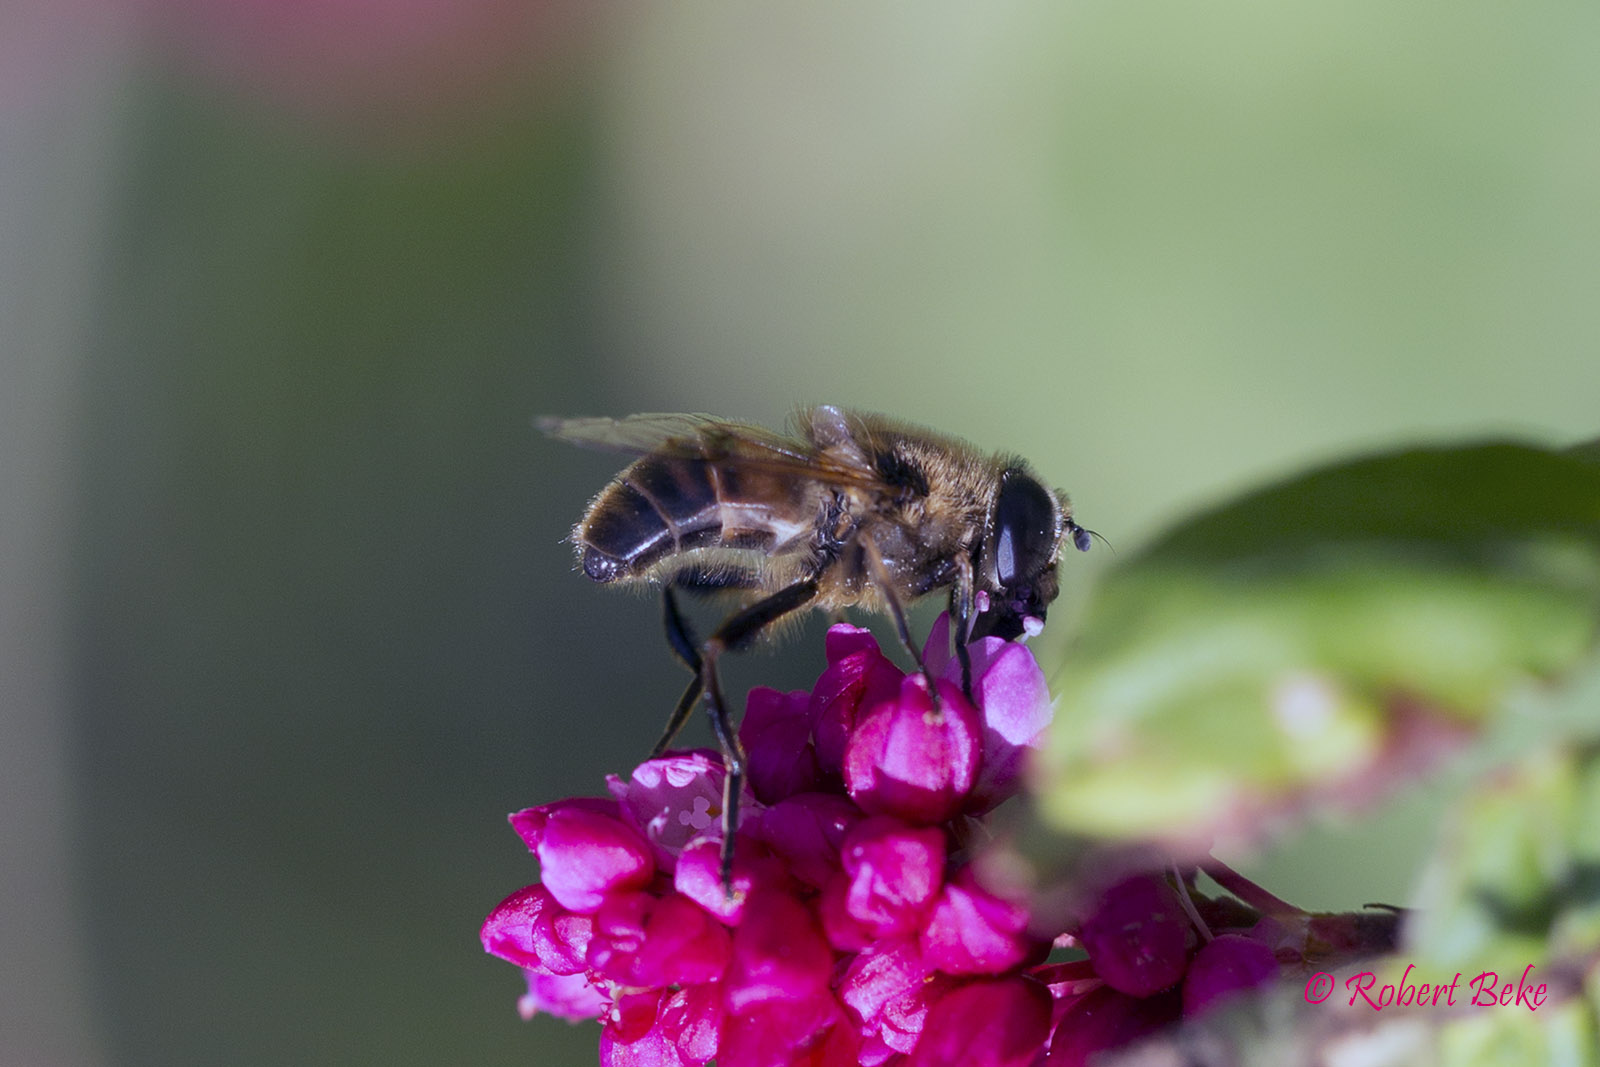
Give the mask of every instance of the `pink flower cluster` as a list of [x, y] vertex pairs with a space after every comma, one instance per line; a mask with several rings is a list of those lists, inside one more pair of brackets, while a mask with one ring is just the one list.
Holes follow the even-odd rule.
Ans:
[[1227, 897], [1212, 899], [1190, 892], [1191, 914], [1168, 877], [1139, 873], [1103, 889], [1069, 940], [1087, 953], [1087, 960], [1055, 966], [1046, 978], [1060, 1000], [1045, 1067], [1077, 1067], [1102, 1050], [1120, 1047], [1148, 1036], [1183, 1018], [1196, 1016], [1233, 995], [1277, 979], [1284, 966], [1303, 962], [1305, 940], [1294, 941], [1296, 931]]
[[[1064, 1067], [1176, 1017], [1192, 985], [1198, 1002], [1276, 974], [1273, 953], [1205, 949], [1167, 881], [1152, 877], [1115, 886], [1071, 937], [1034, 929], [1027, 906], [980, 885], [966, 846], [979, 817], [1018, 788], [1021, 757], [1049, 721], [1050, 701], [1042, 674], [1025, 646], [989, 638], [972, 646], [974, 706], [963, 696], [942, 623], [929, 641], [929, 668], [940, 677], [936, 702], [923, 676], [897, 670], [866, 630], [836, 625], [827, 636], [828, 666], [811, 692], [751, 691], [740, 735], [748, 755], [750, 797], [737, 832], [731, 899], [719, 874], [723, 763], [714, 751], [674, 752], [609, 781], [610, 799], [570, 799], [516, 813], [510, 821], [540, 862], [543, 881], [514, 893], [491, 912], [481, 931], [486, 950], [524, 968], [529, 986], [521, 1011], [601, 1020], [600, 1062], [614, 1067], [758, 1067], [970, 1064], [974, 1067]], [[1082, 944], [1089, 960], [1047, 964], [1052, 942]]]

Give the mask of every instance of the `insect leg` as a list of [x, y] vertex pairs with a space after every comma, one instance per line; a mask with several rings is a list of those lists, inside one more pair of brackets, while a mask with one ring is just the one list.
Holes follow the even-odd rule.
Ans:
[[[933, 706], [936, 710], [941, 706], [936, 681], [927, 667], [919, 650], [913, 642], [904, 609], [892, 585], [888, 570], [875, 543], [869, 537], [863, 540], [867, 562], [894, 622], [898, 639], [926, 681]], [[957, 647], [962, 644], [958, 638]]]
[[961, 671], [963, 693], [969, 702], [973, 702], [971, 661], [968, 643], [973, 604], [973, 577], [971, 561], [964, 557], [960, 561], [957, 579], [951, 587], [949, 617], [951, 635]]
[[652, 750], [651, 758], [658, 758], [673, 741], [684, 725], [702, 691], [701, 658], [698, 649], [699, 641], [678, 606], [676, 590], [681, 589], [692, 594], [702, 594], [737, 588], [755, 588], [759, 582], [759, 574], [728, 568], [709, 571], [696, 567], [686, 567], [673, 576], [663, 587], [664, 628], [672, 651], [691, 670], [692, 678], [679, 700], [660, 738]]
[[694, 673], [677, 704], [660, 738], [652, 750], [651, 758], [657, 758], [664, 752], [680, 732], [702, 691], [702, 659], [697, 649], [697, 641], [691, 628], [680, 612], [673, 589], [670, 585], [663, 588], [664, 624], [670, 646], [679, 659]]
[[722, 824], [721, 878], [725, 894], [731, 897], [735, 831], [738, 823], [738, 812], [745, 773], [745, 754], [729, 719], [716, 668], [716, 662], [721, 653], [746, 646], [768, 625], [808, 603], [818, 592], [816, 579], [807, 579], [780, 590], [731, 616], [720, 625], [702, 647], [700, 675], [712, 728], [722, 751], [727, 772], [724, 785]]

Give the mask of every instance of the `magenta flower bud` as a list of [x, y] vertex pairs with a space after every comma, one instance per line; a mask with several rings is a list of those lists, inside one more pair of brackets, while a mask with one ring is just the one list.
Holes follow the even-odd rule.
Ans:
[[953, 654], [953, 645], [950, 635], [950, 617], [947, 611], [939, 614], [930, 628], [922, 653], [923, 662], [928, 671], [937, 677], [960, 682], [959, 662]]
[[607, 1015], [601, 1034], [599, 1062], [604, 1067], [691, 1067], [690, 1063], [682, 1058], [668, 1031], [657, 1022], [665, 1000], [659, 990], [650, 990], [619, 995]]
[[877, 939], [868, 926], [849, 913], [848, 898], [851, 879], [840, 870], [826, 885], [817, 901], [818, 913], [828, 942], [836, 950], [842, 952], [856, 952], [873, 944]]
[[1028, 934], [1029, 912], [1024, 904], [1004, 900], [980, 886], [971, 866], [959, 869], [946, 885], [934, 905], [920, 937], [922, 954], [931, 967], [950, 975], [998, 974], [1017, 966], [1040, 948], [1038, 941]]
[[642, 990], [638, 991], [620, 991], [614, 998], [604, 1021], [604, 1025], [621, 1043], [630, 1044], [638, 1041], [655, 1030], [655, 1024], [662, 996], [660, 990]]
[[1057, 1022], [1050, 1039], [1049, 1052], [1043, 1067], [1086, 1067], [1101, 1060], [1100, 1052], [1121, 1048], [1155, 1033], [1178, 1019], [1180, 1002], [1178, 995], [1170, 992], [1146, 998], [1132, 997], [1105, 985], [1078, 999]]
[[[982, 726], [982, 760], [968, 810], [978, 815], [993, 808], [1020, 789], [1022, 765], [1027, 750], [1038, 745], [1053, 716], [1053, 705], [1043, 673], [1025, 644], [988, 636], [968, 646], [972, 669], [972, 690]], [[948, 613], [942, 613], [931, 629], [924, 651], [924, 662], [933, 674], [956, 685], [961, 681], [959, 661], [952, 654]]]
[[731, 946], [727, 931], [695, 903], [674, 892], [658, 899], [647, 893], [617, 893], [609, 896], [594, 917], [594, 935], [586, 958], [592, 971], [624, 987], [643, 988], [708, 983], [720, 977], [729, 959]]
[[750, 689], [739, 734], [746, 752], [748, 781], [756, 797], [764, 804], [772, 804], [788, 796], [816, 788], [820, 779], [815, 751], [811, 743], [812, 725], [812, 702], [810, 692], [798, 691], [785, 694], [765, 686]]
[[851, 797], [868, 813], [895, 815], [913, 823], [934, 824], [950, 818], [964, 805], [976, 775], [980, 747], [976, 712], [961, 695], [957, 687], [940, 682], [941, 709], [936, 712], [924, 677], [915, 674], [904, 679], [897, 699], [878, 706], [859, 723], [845, 750], [844, 780]]
[[896, 1065], [903, 1063], [903, 1057], [876, 1033], [862, 1038], [858, 1055], [860, 1067], [883, 1067], [891, 1062]]
[[837, 984], [838, 997], [864, 1034], [876, 1030], [886, 1005], [922, 987], [931, 970], [923, 962], [914, 939], [901, 938], [877, 943], [854, 955]]
[[633, 1041], [624, 1041], [610, 1026], [602, 1029], [599, 1050], [599, 1067], [699, 1067], [695, 1062], [683, 1059], [666, 1033], [661, 1028], [652, 1028]]
[[854, 1052], [859, 1042], [837, 1038], [834, 1032], [849, 1029], [843, 1023], [843, 1011], [829, 989], [835, 960], [808, 906], [787, 892], [761, 888], [752, 895], [743, 922], [734, 934], [734, 957], [722, 981], [724, 1017], [718, 1067], [855, 1067]]
[[781, 863], [765, 853], [764, 849], [747, 836], [742, 835], [735, 839], [735, 854], [732, 875], [733, 896], [727, 894], [721, 878], [721, 841], [719, 837], [705, 837], [692, 842], [680, 855], [674, 874], [674, 888], [728, 926], [737, 926], [742, 922], [748, 900], [752, 893], [762, 888], [787, 886], [789, 881]]
[[1038, 965], [1027, 969], [1027, 974], [1047, 987], [1052, 998], [1053, 1006], [1052, 1012], [1053, 1024], [1080, 998], [1089, 992], [1103, 988], [1105, 984], [1094, 971], [1091, 963], [1085, 958], [1065, 962]]
[[862, 1052], [860, 1039], [852, 1028], [841, 1022], [825, 1032], [823, 1039], [809, 1050], [806, 1058], [794, 1067], [878, 1067], [869, 1063]]
[[904, 674], [883, 655], [870, 631], [840, 623], [830, 628], [826, 640], [828, 666], [813, 689], [811, 718], [815, 733], [815, 749], [821, 772], [837, 776], [841, 771], [847, 746], [859, 719], [877, 705], [893, 699], [899, 691]]
[[616, 776], [608, 776], [606, 785], [628, 819], [642, 832], [653, 847], [658, 865], [670, 874], [681, 851], [692, 839], [706, 833], [720, 833], [720, 818], [726, 772], [719, 752], [702, 749], [683, 752], [673, 752], [638, 765], [626, 783]]
[[620, 892], [608, 895], [593, 917], [596, 937], [592, 937], [585, 963], [601, 978], [623, 986], [647, 986], [655, 983], [635, 980], [636, 956], [645, 943], [645, 926], [656, 899], [646, 892]]
[[609, 892], [645, 887], [655, 872], [654, 856], [645, 837], [621, 819], [619, 806], [609, 801], [581, 798], [517, 812], [509, 819], [539, 859], [543, 884], [562, 907], [583, 914], [594, 913]]
[[[1046, 680], [1031, 651], [1023, 644], [990, 637], [971, 645], [974, 696], [982, 724], [982, 752], [980, 768], [968, 809], [975, 813], [987, 812], [1021, 788], [1021, 773], [1027, 752], [1038, 745], [1053, 716], [1053, 706]], [[959, 666], [954, 668], [954, 681], [959, 682]]]
[[826, 793], [803, 793], [783, 799], [762, 813], [755, 832], [783, 862], [792, 876], [815, 888], [822, 888], [841, 869], [840, 848], [848, 830], [864, 817], [857, 806], [845, 797]]
[[509, 822], [530, 850], [536, 852], [543, 839], [550, 817], [559, 812], [582, 811], [618, 818], [623, 818], [621, 807], [616, 801], [597, 797], [568, 798], [549, 804], [521, 810], [508, 816]]
[[665, 1037], [672, 1042], [681, 1060], [689, 1064], [703, 1064], [717, 1055], [722, 1017], [720, 989], [714, 984], [688, 986], [670, 994], [663, 1000], [658, 1017], [658, 1023]]
[[535, 884], [518, 891], [497, 905], [484, 922], [480, 934], [485, 951], [523, 967], [542, 971], [550, 975], [571, 975], [584, 971], [587, 947], [593, 933], [593, 919], [562, 909], [543, 885]]
[[734, 933], [732, 959], [722, 982], [725, 1009], [731, 1014], [743, 1014], [753, 1008], [773, 1001], [802, 1002], [827, 995], [834, 957], [813, 914], [800, 900], [781, 890], [763, 889], [751, 894], [742, 922]]
[[518, 1012], [523, 1019], [530, 1019], [539, 1014], [549, 1014], [572, 1021], [580, 1021], [598, 1017], [606, 1008], [607, 1000], [581, 973], [569, 975], [553, 975], [531, 969], [524, 969], [528, 992], [518, 1000]]
[[1103, 893], [1098, 908], [1083, 925], [1079, 939], [1099, 975], [1115, 990], [1137, 997], [1146, 997], [1173, 985], [1183, 977], [1187, 964], [1191, 926], [1174, 889], [1162, 878], [1142, 874], [1121, 881]]
[[963, 984], [962, 980], [931, 971], [920, 985], [887, 1002], [878, 1021], [878, 1030], [875, 1036], [891, 1049], [908, 1054], [915, 1046], [924, 1028], [929, 1009], [948, 993]]
[[1270, 946], [1241, 934], [1225, 934], [1217, 937], [1201, 948], [1190, 963], [1182, 991], [1183, 1015], [1188, 1016], [1198, 1015], [1215, 1003], [1237, 994], [1271, 982], [1279, 975], [1279, 964]]
[[876, 638], [869, 629], [845, 623], [834, 623], [829, 629], [825, 637], [824, 655], [830, 667], [838, 664], [848, 658], [865, 651], [879, 651], [879, 646]]
[[692, 901], [676, 893], [668, 893], [656, 907], [647, 924], [645, 945], [638, 957], [638, 972], [648, 985], [671, 986], [694, 985], [713, 981], [721, 977], [731, 957], [731, 937], [728, 930]]
[[841, 852], [842, 867], [850, 880], [845, 903], [847, 912], [878, 938], [915, 931], [921, 924], [923, 914], [942, 884], [946, 855], [944, 831], [937, 828], [914, 828], [888, 816], [875, 816], [858, 823], [845, 838]]
[[1038, 1056], [1050, 1031], [1051, 1002], [1046, 988], [1020, 975], [1005, 978], [976, 981], [947, 993], [929, 1008], [920, 1037], [906, 1062], [906, 1067], [946, 1067], [957, 1063], [965, 1067], [1029, 1067]]
[[809, 909], [796, 898], [782, 891], [760, 890], [752, 895], [742, 923], [735, 932], [733, 958], [722, 982], [725, 1019], [718, 1064], [730, 1067], [779, 1067], [804, 1060], [799, 1054], [823, 1041], [824, 1030], [838, 1022], [841, 1010], [828, 988], [833, 969], [833, 955]]
[[[776, 1001], [760, 1005], [743, 1014], [725, 1015], [717, 1067], [857, 1067], [857, 1061], [847, 1056], [857, 1045], [842, 1019], [842, 1011], [831, 997], [825, 994], [802, 1001]], [[839, 1031], [844, 1031], [847, 1037], [839, 1038]]]

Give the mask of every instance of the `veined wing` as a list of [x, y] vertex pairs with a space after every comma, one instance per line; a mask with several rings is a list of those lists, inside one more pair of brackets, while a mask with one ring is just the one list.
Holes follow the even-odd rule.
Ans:
[[720, 462], [802, 478], [873, 488], [881, 483], [874, 470], [830, 453], [821, 453], [808, 442], [760, 427], [699, 414], [651, 413], [623, 417], [537, 418], [534, 425], [545, 434], [580, 446], [637, 455], [659, 454]]
[[586, 417], [570, 418], [544, 416], [534, 419], [536, 428], [549, 435], [583, 447], [637, 454], [690, 449], [697, 455], [707, 446], [736, 441], [795, 460], [808, 459], [809, 446], [805, 443], [754, 425], [744, 424], [703, 414], [675, 413], [644, 413], [619, 418], [605, 417]]

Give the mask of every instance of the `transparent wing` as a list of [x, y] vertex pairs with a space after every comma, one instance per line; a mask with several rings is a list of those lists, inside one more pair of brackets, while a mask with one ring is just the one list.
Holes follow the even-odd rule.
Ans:
[[659, 454], [705, 459], [833, 483], [869, 487], [881, 485], [881, 480], [871, 468], [830, 453], [820, 453], [810, 442], [756, 426], [699, 414], [653, 413], [616, 418], [600, 417], [576, 418], [542, 417], [535, 419], [535, 427], [550, 436], [585, 447], [636, 455]]
[[811, 448], [806, 443], [759, 427], [700, 414], [674, 413], [645, 413], [618, 418], [598, 417], [565, 418], [544, 416], [534, 419], [536, 428], [550, 436], [584, 447], [642, 455], [666, 450], [700, 454], [706, 446], [739, 443], [757, 450], [796, 460], [807, 460]]

